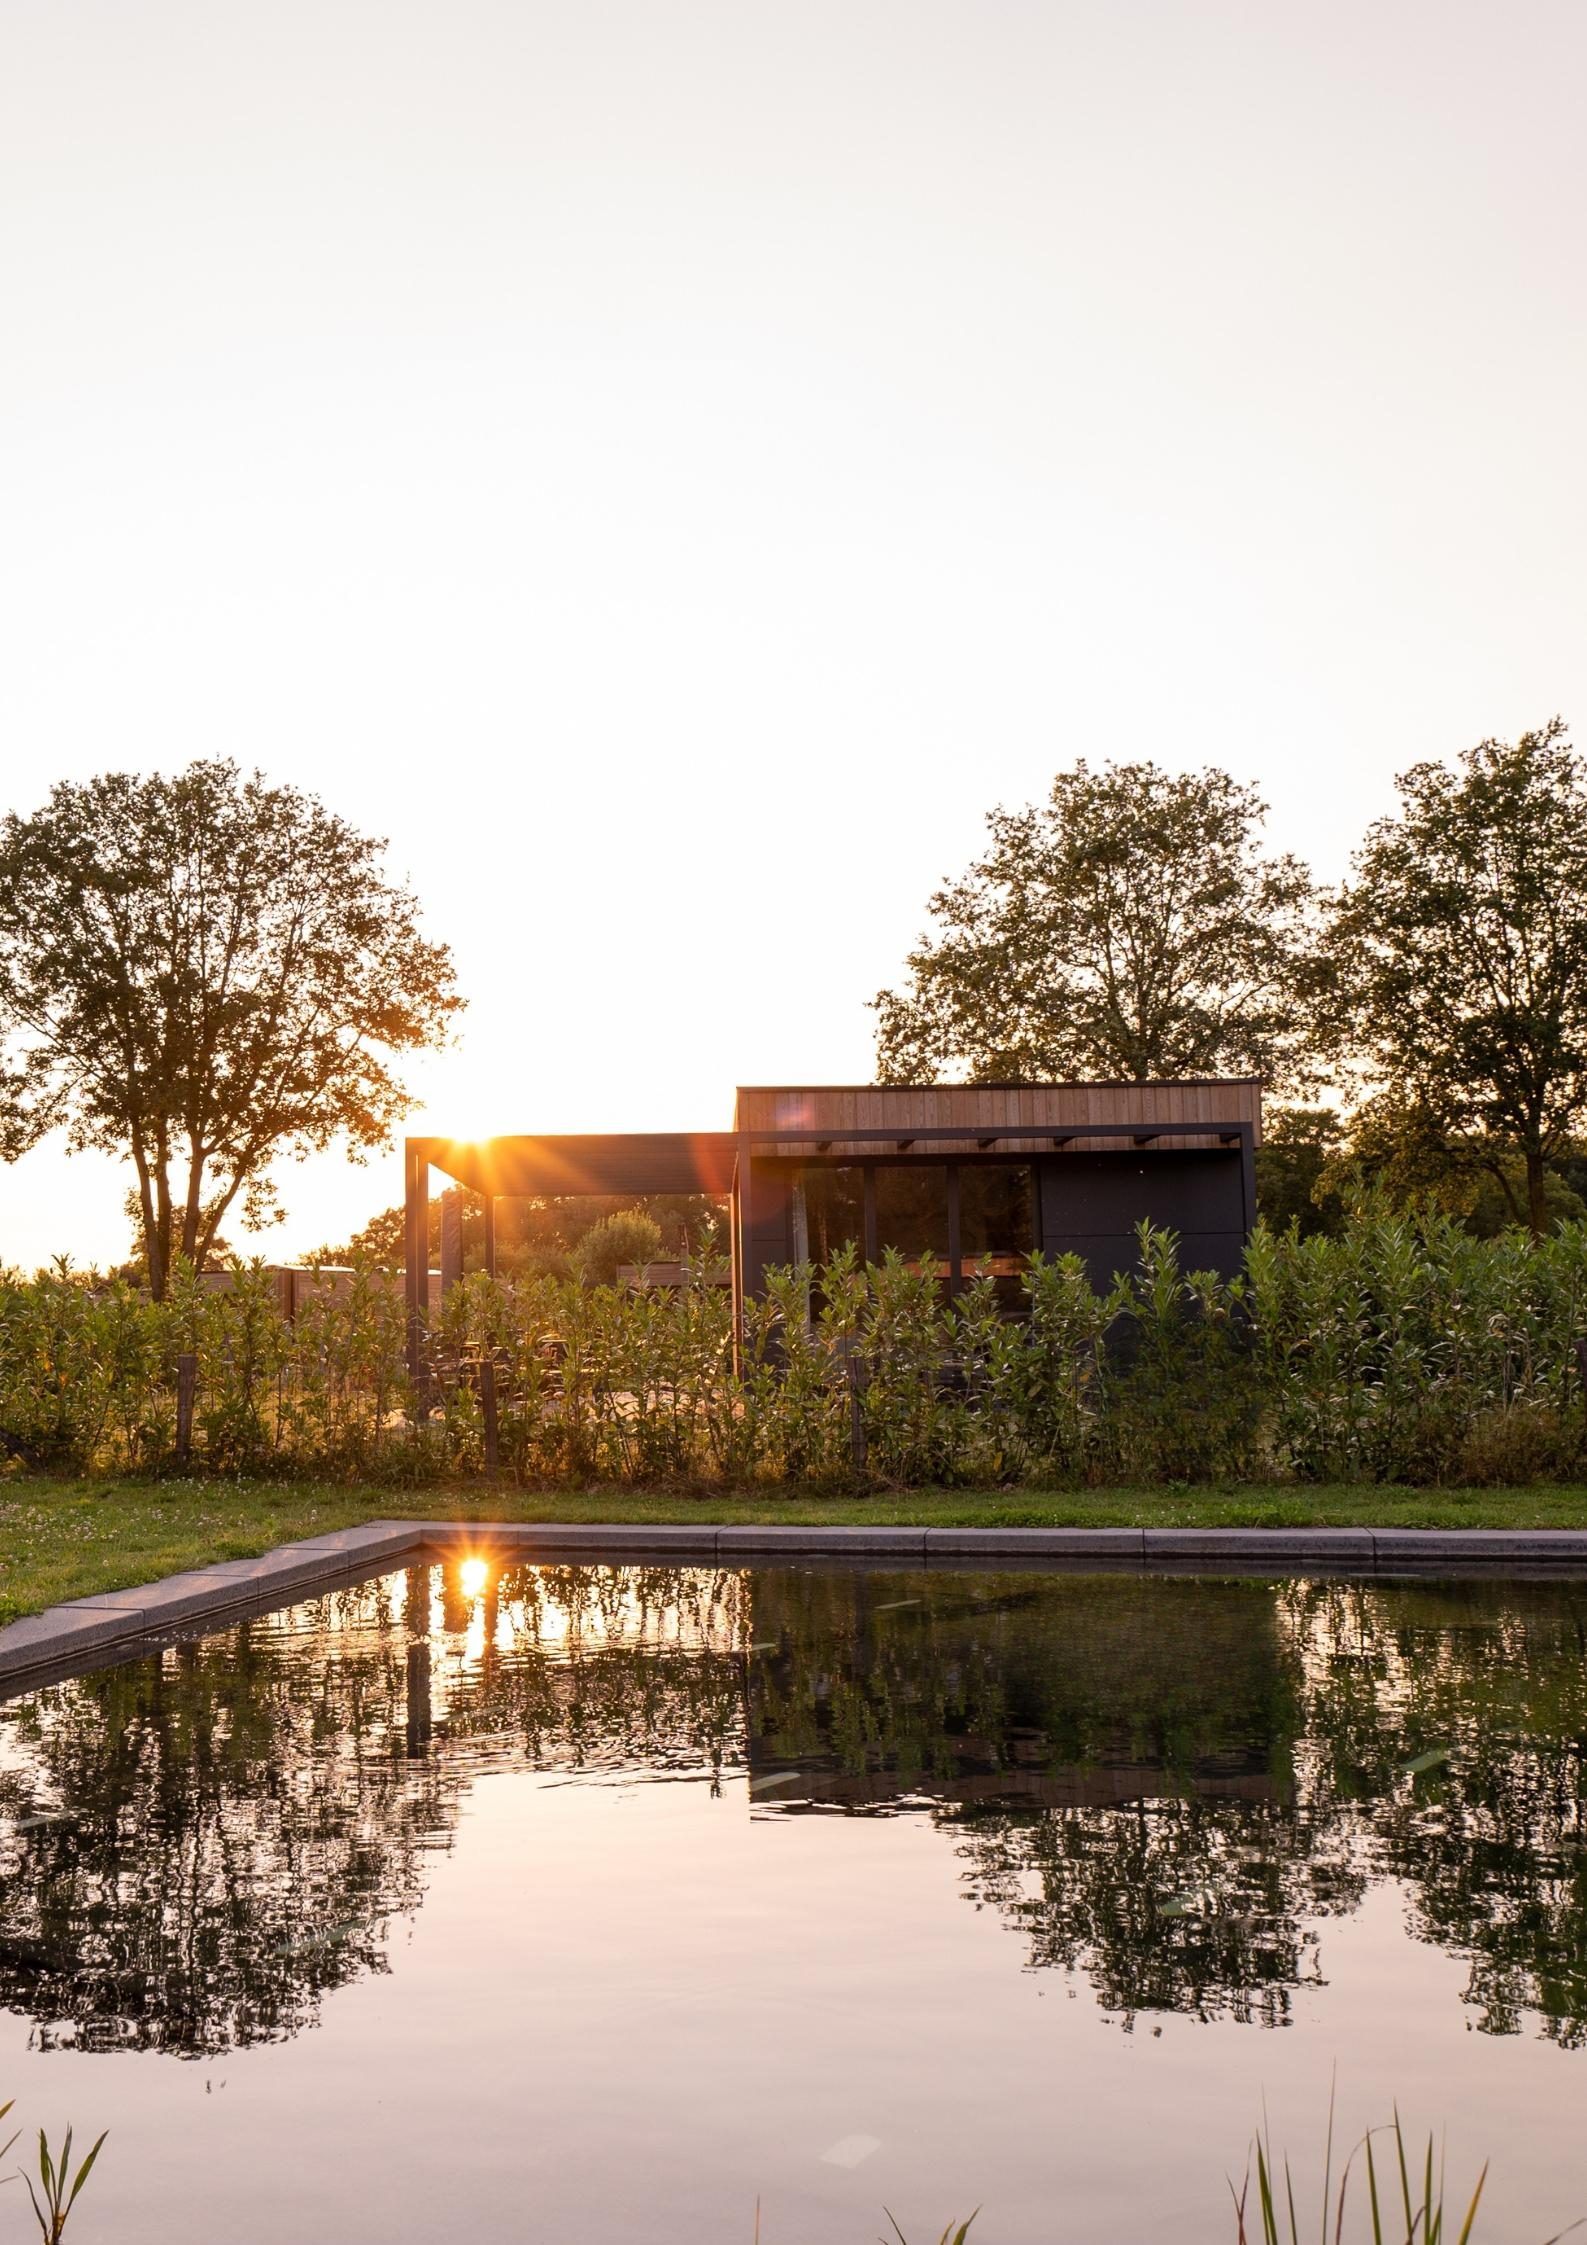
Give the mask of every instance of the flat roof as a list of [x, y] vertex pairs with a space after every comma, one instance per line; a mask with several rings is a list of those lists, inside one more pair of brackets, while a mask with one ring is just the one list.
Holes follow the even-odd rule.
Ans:
[[742, 1084], [736, 1088], [741, 1092], [899, 1093], [913, 1091], [923, 1093], [994, 1091], [1069, 1091], [1182, 1089], [1209, 1086], [1260, 1086], [1264, 1080], [1258, 1076], [1131, 1079], [993, 1079], [946, 1083], [873, 1082], [863, 1083], [815, 1084], [803, 1082]]

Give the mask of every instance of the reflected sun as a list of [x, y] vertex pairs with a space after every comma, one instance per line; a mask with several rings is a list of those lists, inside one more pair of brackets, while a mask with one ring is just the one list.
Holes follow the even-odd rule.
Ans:
[[485, 1591], [489, 1578], [489, 1562], [480, 1558], [463, 1560], [460, 1569], [460, 1586], [463, 1596], [470, 1600], [478, 1599]]

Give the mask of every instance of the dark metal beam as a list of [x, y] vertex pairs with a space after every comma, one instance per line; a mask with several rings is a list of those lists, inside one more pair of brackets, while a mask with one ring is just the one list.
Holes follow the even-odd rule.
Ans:
[[430, 1140], [410, 1138], [404, 1142], [404, 1285], [408, 1370], [416, 1388], [421, 1388], [428, 1307], [428, 1189]]
[[[1077, 1142], [1110, 1139], [1148, 1143], [1167, 1139], [1212, 1141], [1219, 1145], [1250, 1144], [1254, 1127], [1248, 1122], [1211, 1122], [1170, 1122], [1159, 1125], [1080, 1123], [1059, 1131], [1048, 1125], [1000, 1127], [995, 1136], [999, 1142], [1046, 1143], [1059, 1149]], [[739, 1133], [739, 1142], [757, 1148], [788, 1146], [824, 1151], [850, 1146], [896, 1147], [974, 1142], [980, 1134], [975, 1124], [922, 1127], [903, 1140], [885, 1126], [873, 1125], [840, 1130], [827, 1129], [766, 1128]]]

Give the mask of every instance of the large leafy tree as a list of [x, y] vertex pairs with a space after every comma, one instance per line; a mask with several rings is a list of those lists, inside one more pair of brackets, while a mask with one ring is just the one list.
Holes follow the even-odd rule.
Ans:
[[176, 1255], [201, 1263], [233, 1205], [255, 1227], [275, 1211], [270, 1165], [343, 1141], [356, 1151], [382, 1144], [409, 1103], [392, 1065], [396, 1057], [442, 1041], [459, 1000], [448, 949], [421, 936], [414, 896], [381, 872], [383, 843], [360, 834], [312, 797], [221, 761], [199, 761], [174, 777], [106, 774], [81, 785], [60, 784], [33, 817], [6, 816], [0, 831], [0, 1149], [12, 1160], [52, 1127], [64, 1126], [72, 1149], [99, 1148], [130, 1157], [150, 1287], [162, 1295]]
[[935, 925], [907, 958], [908, 982], [878, 994], [878, 1069], [884, 1080], [1122, 1078], [1132, 1080], [1251, 1073], [1282, 1081], [1301, 1075], [1302, 992], [1308, 987], [1312, 883], [1294, 856], [1263, 854], [1258, 833], [1266, 810], [1255, 791], [1217, 769], [1176, 776], [1149, 762], [1110, 763], [1095, 772], [1083, 761], [1056, 777], [1046, 803], [988, 814], [990, 846], [965, 874], [940, 889], [928, 907]]
[[1487, 739], [1449, 765], [1420, 763], [1397, 779], [1401, 809], [1371, 826], [1333, 909], [1332, 939], [1341, 1027], [1386, 1109], [1399, 1115], [1411, 1138], [1487, 1170], [1536, 1233], [1550, 1217], [1549, 1165], [1570, 1151], [1587, 1109], [1587, 777], [1559, 718], [1512, 744]]

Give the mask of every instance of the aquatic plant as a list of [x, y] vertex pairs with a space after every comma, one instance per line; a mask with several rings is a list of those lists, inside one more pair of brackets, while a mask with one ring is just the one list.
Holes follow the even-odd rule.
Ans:
[[[22, 2170], [43, 2245], [61, 2245], [70, 2214], [95, 2164], [108, 2132], [102, 2132], [72, 2175], [73, 2130], [68, 2126], [58, 2152], [52, 2152], [45, 2130], [39, 2130], [37, 2180]], [[19, 2132], [14, 2132], [0, 2148], [0, 2158], [4, 2158], [18, 2140]], [[0, 2106], [0, 2123], [13, 2111], [14, 2099]]]
[[[1330, 2096], [1317, 2233], [1319, 2245], [1342, 2245], [1351, 2183], [1359, 2159], [1364, 2169], [1365, 2202], [1372, 2245], [1447, 2245], [1444, 2156], [1430, 2133], [1421, 2158], [1411, 2157], [1397, 2107], [1390, 2126], [1368, 2131], [1348, 2156], [1334, 2183], [1334, 2099]], [[1276, 2163], [1265, 2117], [1253, 2141], [1257, 2195], [1252, 2228], [1246, 2220], [1251, 2178], [1249, 2161], [1241, 2189], [1234, 2195], [1238, 2245], [1299, 2245], [1311, 2226], [1298, 2215], [1294, 2180], [1288, 2158]], [[1488, 2173], [1486, 2161], [1479, 2173], [1452, 2245], [1470, 2245]], [[1380, 2162], [1373, 2139], [1387, 2139], [1392, 2156]], [[1552, 2245], [1582, 2225], [1579, 2221], [1547, 2242]]]

